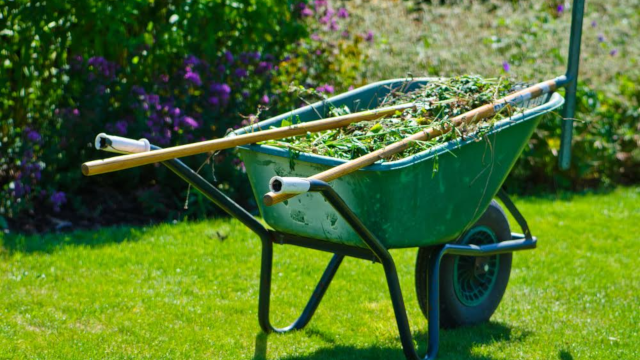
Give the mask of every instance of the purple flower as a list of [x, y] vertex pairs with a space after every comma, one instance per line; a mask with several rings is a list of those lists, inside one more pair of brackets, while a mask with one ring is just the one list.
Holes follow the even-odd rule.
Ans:
[[224, 54], [224, 56], [227, 62], [231, 64], [234, 60], [234, 56], [233, 55], [230, 51], [226, 51]]
[[195, 56], [193, 55], [188, 55], [185, 59], [183, 63], [186, 67], [196, 66], [200, 64], [201, 62], [202, 61]]
[[507, 61], [503, 61], [502, 66], [504, 71], [508, 73], [509, 71], [510, 73], [510, 67], [511, 69], [509, 62]]
[[266, 105], [267, 103], [268, 105], [270, 98], [269, 100], [268, 94], [267, 96], [266, 94], [262, 96], [260, 100], [261, 103]]
[[240, 61], [245, 64], [247, 64], [250, 62], [251, 54], [249, 53], [244, 52], [239, 55], [239, 57]]
[[60, 207], [67, 202], [66, 195], [64, 192], [60, 191], [54, 191], [50, 197], [50, 199], [49, 199], [53, 206], [53, 208], [55, 212], [59, 212], [60, 211]]
[[26, 138], [31, 142], [38, 142], [41, 140], [41, 136], [37, 131], [26, 128], [25, 130], [26, 134]]
[[335, 19], [332, 19], [328, 27], [329, 30], [331, 31], [335, 31], [339, 30], [339, 25], [338, 27], [337, 23]]
[[609, 56], [616, 56], [618, 54], [618, 50], [616, 49], [612, 49], [614, 50], [611, 50], [609, 54], [611, 55]]
[[563, 4], [559, 4], [556, 9], [558, 14], [559, 15], [563, 14], [563, 13], [565, 9], [564, 5]]
[[313, 33], [310, 37], [311, 39], [315, 41], [319, 41], [321, 39], [320, 37], [317, 33]]
[[601, 42], [605, 42], [606, 39], [605, 38], [603, 34], [599, 34], [598, 37], [598, 42], [603, 43]]
[[13, 190], [14, 196], [18, 198], [22, 197], [25, 193], [25, 190], [23, 185], [21, 181], [18, 180], [13, 183]]
[[226, 102], [229, 98], [230, 97], [231, 89], [229, 85], [225, 84], [219, 84], [215, 83], [210, 86], [210, 91], [212, 92], [224, 101]]
[[348, 38], [350, 36], [349, 32], [345, 30], [345, 32], [344, 30], [341, 34], [341, 36], [344, 38]]
[[325, 84], [316, 88], [316, 91], [322, 93], [326, 93], [324, 92], [331, 94], [334, 92], [334, 87], [331, 85]]
[[187, 71], [185, 75], [184, 74], [184, 79], [192, 83], [197, 86], [200, 86], [202, 83], [201, 79], [198, 73], [192, 71], [191, 68], [187, 67], [186, 69]]
[[100, 67], [105, 65], [108, 62], [102, 57], [90, 57], [88, 61], [88, 65], [96, 67]]
[[120, 135], [124, 135], [127, 133], [127, 129], [128, 125], [126, 121], [117, 121], [115, 125], [115, 129]]
[[[88, 60], [88, 65], [91, 66], [105, 77], [111, 79], [115, 79], [116, 64], [112, 62], [107, 61], [104, 57], [93, 57]], [[94, 79], [90, 77], [90, 80]]]
[[248, 74], [246, 70], [241, 68], [237, 68], [234, 73], [236, 77], [240, 78], [244, 78], [247, 77]]
[[198, 122], [194, 120], [194, 119], [188, 116], [186, 116], [182, 119], [184, 123], [192, 127], [192, 128], [196, 128], [199, 126]]
[[145, 90], [141, 86], [135, 85], [132, 87], [132, 91], [135, 95], [140, 96], [142, 96], [146, 94]]
[[341, 18], [348, 18], [349, 16], [349, 14], [346, 8], [339, 8], [337, 14], [338, 17]]
[[167, 83], [169, 80], [169, 76], [165, 74], [161, 74], [160, 77], [159, 77], [162, 82]]
[[159, 104], [159, 102], [160, 100], [158, 95], [154, 94], [150, 94], [146, 96], [146, 100], [149, 104], [153, 104], [155, 105]]
[[75, 116], [79, 116], [80, 113], [78, 109], [76, 107], [74, 110], [73, 108], [72, 114]]
[[369, 30], [365, 37], [365, 41], [369, 42], [373, 42], [374, 38], [374, 35], [372, 31], [370, 30]]
[[220, 102], [219, 98], [215, 96], [213, 96], [208, 99], [208, 100], [210, 104], [214, 106], [218, 106]]
[[258, 65], [256, 69], [256, 74], [261, 74], [272, 70], [273, 66], [271, 63], [263, 61], [261, 61]]
[[305, 8], [303, 9], [302, 9], [300, 14], [301, 14], [302, 17], [308, 17], [313, 16], [313, 11], [309, 8]]
[[596, 22], [595, 20], [591, 22], [591, 27], [593, 28], [597, 27], [597, 20]]
[[241, 93], [242, 97], [246, 99], [247, 98], [250, 96], [250, 92], [247, 90], [243, 90]]

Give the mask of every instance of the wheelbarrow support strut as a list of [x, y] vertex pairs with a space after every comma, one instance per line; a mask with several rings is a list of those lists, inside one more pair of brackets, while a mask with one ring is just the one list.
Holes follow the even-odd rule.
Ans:
[[[373, 233], [372, 234], [344, 201], [325, 181], [311, 180], [309, 191], [321, 193], [338, 213], [343, 217], [367, 245], [368, 249], [345, 246], [268, 230], [248, 212], [178, 159], [174, 159], [161, 163], [203, 194], [228, 214], [237, 219], [259, 236], [262, 243], [262, 249], [258, 315], [261, 328], [267, 333], [282, 333], [302, 329], [309, 323], [345, 256], [359, 258], [381, 263], [384, 269], [404, 353], [408, 360], [434, 359], [438, 351], [439, 337], [439, 275], [441, 261], [445, 255], [480, 256], [488, 256], [535, 248], [537, 239], [532, 237], [526, 222], [523, 217], [504, 191], [500, 190], [497, 196], [514, 217], [522, 229], [523, 234], [512, 233], [512, 240], [486, 245], [469, 245], [447, 244], [435, 247], [430, 259], [429, 270], [428, 298], [429, 310], [427, 354], [422, 359], [417, 353], [412, 337], [395, 263], [390, 253]], [[281, 244], [290, 244], [328, 252], [334, 254], [299, 318], [285, 328], [275, 328], [269, 320], [274, 242]], [[151, 150], [160, 148], [152, 145]]]
[[[283, 328], [277, 328], [272, 325], [269, 319], [273, 254], [273, 241], [274, 233], [269, 231], [253, 216], [181, 161], [176, 159], [172, 159], [161, 163], [199, 191], [228, 214], [237, 219], [260, 237], [262, 244], [262, 249], [258, 315], [261, 328], [266, 332], [282, 333], [303, 328], [309, 323], [343, 259], [344, 255], [334, 254], [300, 317], [288, 326]], [[153, 151], [161, 148], [151, 145]]]
[[504, 190], [499, 191], [498, 196], [520, 225], [524, 234], [512, 234], [513, 240], [480, 246], [469, 245], [446, 244], [437, 247], [431, 257], [429, 265], [428, 304], [429, 304], [428, 339], [427, 353], [423, 359], [418, 354], [414, 345], [397, 272], [394, 260], [389, 252], [373, 233], [371, 233], [344, 201], [326, 182], [315, 180], [310, 180], [311, 185], [309, 191], [320, 192], [332, 206], [349, 224], [374, 254], [383, 266], [395, 315], [399, 333], [404, 353], [407, 359], [415, 360], [426, 359], [434, 359], [438, 351], [439, 339], [439, 275], [442, 258], [447, 254], [469, 256], [488, 256], [535, 248], [537, 240], [532, 236], [524, 218], [513, 204]]

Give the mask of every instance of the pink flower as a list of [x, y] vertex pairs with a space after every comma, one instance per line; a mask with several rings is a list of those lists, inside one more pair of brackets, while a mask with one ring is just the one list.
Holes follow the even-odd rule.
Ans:
[[340, 8], [339, 10], [338, 8], [337, 16], [340, 18], [348, 18], [349, 16], [349, 14], [346, 8]]
[[324, 84], [316, 88], [316, 91], [320, 93], [325, 93], [325, 92], [330, 94], [334, 93], [335, 90], [333, 86], [328, 84]]
[[502, 66], [504, 71], [508, 73], [509, 71], [510, 73], [510, 66], [509, 62], [505, 61], [503, 61]]
[[192, 118], [188, 116], [186, 116], [183, 118], [183, 122], [188, 125], [192, 127], [192, 128], [196, 128], [200, 126], [199, 125], [197, 121], [196, 121]]
[[331, 31], [335, 31], [339, 30], [339, 28], [335, 19], [332, 19], [328, 27], [329, 30]]
[[373, 42], [374, 38], [374, 35], [372, 31], [371, 30], [366, 34], [365, 39], [368, 42]]

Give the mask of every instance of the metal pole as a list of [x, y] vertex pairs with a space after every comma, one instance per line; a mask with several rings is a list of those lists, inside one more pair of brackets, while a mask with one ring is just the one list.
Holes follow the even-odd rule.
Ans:
[[581, 38], [583, 22], [584, 8], [585, 4], [584, 0], [573, 0], [571, 27], [568, 60], [568, 65], [566, 75], [569, 81], [566, 87], [565, 102], [562, 113], [561, 138], [561, 143], [559, 157], [559, 165], [561, 169], [565, 170], [569, 168], [571, 160], [571, 148], [573, 124], [573, 120], [575, 115], [578, 74], [580, 56]]

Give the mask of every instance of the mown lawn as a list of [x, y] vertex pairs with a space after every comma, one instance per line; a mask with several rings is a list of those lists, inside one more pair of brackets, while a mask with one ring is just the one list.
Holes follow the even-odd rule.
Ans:
[[[95, 232], [80, 231], [69, 234], [25, 237], [3, 237], [0, 252], [0, 359], [141, 359], [403, 359], [380, 265], [347, 258], [308, 329], [288, 335], [262, 335], [257, 322], [257, 305], [260, 240], [235, 221], [217, 220], [140, 228], [110, 228]], [[640, 188], [626, 188], [605, 194], [567, 195], [556, 198], [521, 198], [516, 201], [541, 242], [537, 250], [515, 254], [510, 287], [490, 324], [443, 332], [439, 359], [635, 359], [640, 351], [640, 276], [637, 257], [640, 252]], [[274, 323], [281, 325], [298, 314], [330, 255], [292, 247], [276, 247], [273, 313]], [[413, 288], [414, 250], [395, 251], [414, 334], [424, 352], [426, 323], [417, 306]]]

